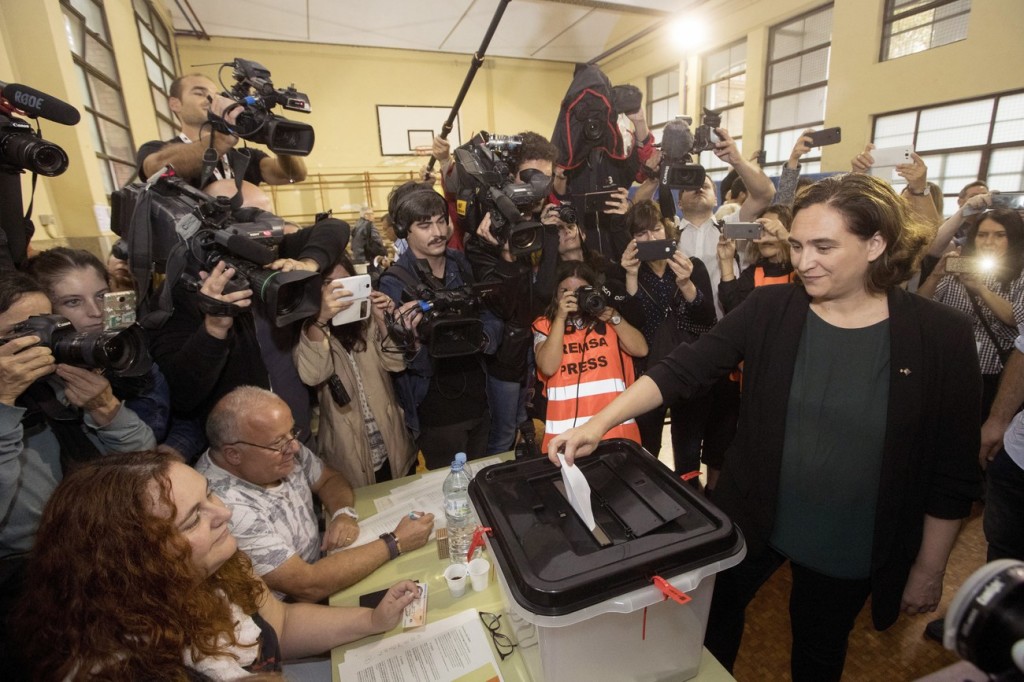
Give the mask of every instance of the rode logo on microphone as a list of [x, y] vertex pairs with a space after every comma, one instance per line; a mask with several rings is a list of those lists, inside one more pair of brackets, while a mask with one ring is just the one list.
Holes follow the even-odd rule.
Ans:
[[29, 107], [35, 109], [40, 109], [44, 106], [45, 98], [20, 91], [16, 91], [14, 94], [14, 99], [15, 103], [23, 107]]

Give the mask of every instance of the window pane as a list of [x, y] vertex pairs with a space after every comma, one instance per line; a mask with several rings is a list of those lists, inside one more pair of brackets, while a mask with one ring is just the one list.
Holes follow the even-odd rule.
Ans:
[[673, 94], [677, 94], [679, 91], [679, 72], [676, 70], [667, 73], [668, 79], [668, 83], [669, 93]]
[[146, 0], [133, 0], [133, 6], [136, 12], [148, 22], [150, 21], [149, 14], [149, 9]]
[[812, 47], [829, 43], [831, 39], [832, 8], [828, 7], [823, 10], [799, 20], [773, 28], [772, 33], [774, 40], [771, 58], [776, 60]]
[[1024, 140], [1024, 94], [1000, 97], [998, 105], [995, 124], [991, 142], [996, 143]]
[[166, 45], [170, 45], [171, 41], [167, 29], [154, 13], [153, 20], [153, 27], [161, 44]]
[[717, 80], [722, 78], [728, 74], [729, 66], [729, 50], [721, 50], [705, 56], [702, 75], [705, 81]]
[[652, 122], [655, 126], [666, 122], [673, 116], [670, 112], [670, 99], [665, 99], [653, 102], [652, 103]]
[[928, 167], [928, 178], [940, 185], [945, 193], [958, 193], [963, 186], [979, 178], [980, 174], [981, 152], [977, 151], [921, 156]]
[[88, 116], [89, 121], [88, 126], [93, 147], [97, 152], [102, 152], [104, 148], [101, 139], [98, 128], [97, 117], [90, 113]]
[[704, 106], [717, 110], [723, 107], [743, 102], [745, 98], [745, 89], [746, 73], [726, 80], [710, 84], [705, 89]]
[[159, 46], [159, 57], [162, 65], [167, 69], [174, 72], [174, 61], [169, 51], [162, 45]]
[[650, 100], [658, 100], [664, 98], [669, 94], [668, 85], [668, 79], [663, 75], [652, 77], [650, 89]]
[[158, 45], [155, 36], [140, 22], [139, 28], [140, 38], [143, 45], [146, 48], [153, 54], [158, 54]]
[[64, 17], [64, 21], [65, 31], [69, 46], [75, 55], [81, 56], [84, 48], [84, 41], [85, 37], [84, 28], [82, 21], [65, 10]]
[[[769, 134], [765, 136], [766, 163], [772, 163], [785, 162], [789, 157], [796, 142], [806, 127], [802, 126], [792, 129]], [[813, 150], [800, 161], [803, 167], [807, 159], [813, 159], [820, 156], [820, 152]], [[802, 167], [801, 173], [809, 172]]]
[[111, 165], [117, 185], [121, 187], [137, 179], [137, 168], [131, 165], [112, 161]]
[[97, 40], [92, 36], [87, 34], [86, 39], [86, 48], [84, 58], [85, 62], [98, 71], [112, 80], [117, 81], [117, 75], [113, 52], [108, 48]]
[[154, 104], [158, 112], [168, 119], [173, 121], [173, 116], [169, 107], [166, 94], [160, 89], [151, 86], [152, 93]]
[[732, 136], [736, 138], [742, 135], [743, 127], [743, 106], [725, 110], [722, 114], [722, 127], [729, 131]]
[[1024, 191], [1024, 148], [994, 150], [991, 156], [988, 177], [989, 188], [1003, 191]]
[[96, 5], [93, 0], [70, 0], [70, 4], [80, 13], [84, 16], [86, 25], [90, 31], [98, 35], [105, 40], [109, 40], [106, 33], [102, 9]]
[[982, 145], [987, 142], [993, 104], [993, 99], [975, 101], [923, 110], [920, 117], [917, 150], [926, 150], [978, 145]]
[[826, 47], [820, 50], [774, 64], [769, 69], [769, 94], [785, 91], [827, 80], [830, 47]]
[[788, 127], [796, 125], [810, 125], [820, 123], [824, 118], [825, 99], [827, 90], [826, 86], [768, 100], [766, 129], [774, 129]]
[[76, 79], [78, 80], [80, 88], [83, 94], [85, 106], [91, 107], [95, 107], [87, 84], [86, 73], [82, 67], [76, 65], [77, 67], [75, 71]]
[[121, 123], [127, 123], [122, 103], [121, 93], [91, 73], [88, 77], [95, 109], [107, 116]]
[[134, 150], [128, 130], [101, 117], [97, 117], [100, 133], [104, 141], [104, 147], [107, 155], [125, 161], [130, 161], [135, 157]]
[[163, 80], [163, 72], [159, 65], [148, 55], [144, 55], [144, 61], [148, 77], [150, 82], [162, 86]]
[[100, 174], [102, 181], [103, 181], [105, 193], [109, 196], [116, 188], [109, 162], [101, 158], [97, 158], [97, 162], [99, 166]]
[[176, 135], [176, 131], [170, 123], [161, 118], [158, 118], [158, 127], [160, 131], [160, 140], [167, 140], [172, 138]]
[[916, 111], [906, 113], [879, 117], [876, 122], [873, 142], [877, 148], [884, 148], [902, 145], [908, 145], [913, 143], [913, 137], [917, 119]]
[[[886, 22], [884, 33], [885, 59], [892, 59], [965, 39], [967, 35], [970, 4], [970, 0], [952, 0], [941, 6], [908, 14], [904, 12], [932, 3], [928, 2], [917, 2], [897, 3], [896, 14], [902, 15], [899, 20]], [[895, 16], [889, 13], [888, 18]]]

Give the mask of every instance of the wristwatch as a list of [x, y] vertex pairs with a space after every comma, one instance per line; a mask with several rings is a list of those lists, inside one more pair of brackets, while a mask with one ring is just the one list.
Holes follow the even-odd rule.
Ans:
[[393, 560], [401, 555], [401, 550], [400, 545], [396, 536], [393, 532], [388, 532], [380, 535], [379, 539], [383, 540], [386, 544], [389, 552], [389, 560]]
[[908, 193], [915, 196], [930, 196], [931, 192], [931, 187], [928, 185], [926, 185], [923, 191], [919, 192], [915, 191], [908, 186], [907, 189]]
[[612, 315], [609, 321], [610, 321], [613, 326], [619, 325], [622, 321], [622, 317], [618, 313]]
[[359, 516], [355, 509], [351, 507], [343, 507], [336, 510], [331, 517], [331, 521], [335, 520], [338, 516], [343, 514], [352, 518], [353, 519], [358, 521]]

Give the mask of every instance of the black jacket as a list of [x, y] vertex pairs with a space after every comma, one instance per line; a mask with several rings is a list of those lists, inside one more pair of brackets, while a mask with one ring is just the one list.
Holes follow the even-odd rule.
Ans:
[[[883, 630], [897, 619], [904, 586], [920, 546], [925, 514], [944, 519], [965, 518], [980, 492], [980, 471], [976, 460], [980, 445], [981, 378], [971, 322], [962, 313], [896, 288], [888, 294], [891, 368], [887, 421], [871, 563], [872, 610], [875, 627]], [[809, 297], [800, 285], [780, 285], [755, 288], [744, 303], [693, 344], [681, 346], [648, 372], [669, 405], [712, 383], [744, 360], [744, 393], [736, 438], [727, 453], [713, 500], [741, 527], [753, 556], [763, 551], [772, 533], [775, 517], [790, 387], [801, 335], [809, 308]]]

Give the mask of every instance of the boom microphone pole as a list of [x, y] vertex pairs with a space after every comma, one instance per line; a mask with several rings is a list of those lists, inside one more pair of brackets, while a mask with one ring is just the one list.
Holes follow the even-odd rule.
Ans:
[[[483, 63], [483, 58], [505, 10], [510, 0], [499, 0], [499, 4], [478, 50], [474, 53], [470, 68], [454, 103], [448, 118], [443, 125], [440, 137], [446, 140], [453, 127], [453, 123], [477, 71]], [[432, 154], [427, 165], [427, 171], [432, 170], [437, 160]]]

